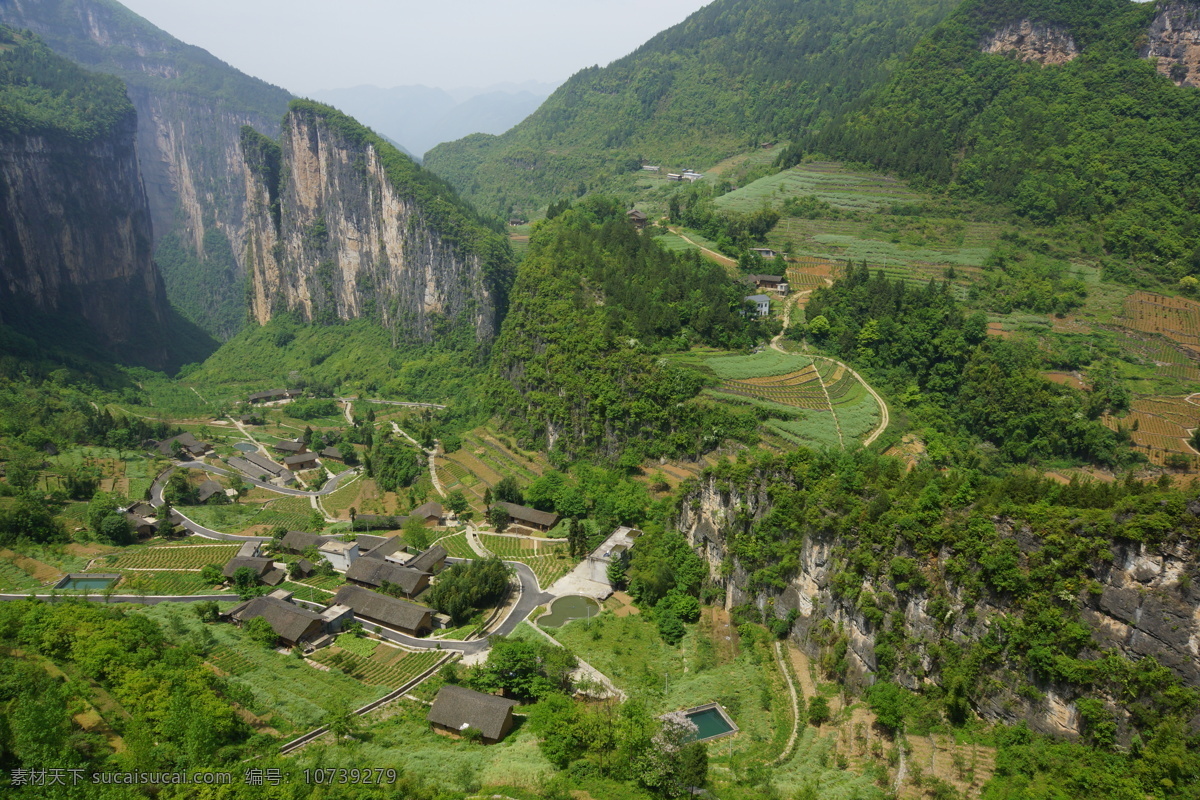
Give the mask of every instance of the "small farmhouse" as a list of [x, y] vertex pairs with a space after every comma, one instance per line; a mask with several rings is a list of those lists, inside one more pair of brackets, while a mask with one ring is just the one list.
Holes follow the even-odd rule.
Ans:
[[435, 574], [443, 568], [448, 554], [446, 549], [440, 545], [434, 545], [407, 562], [404, 566], [423, 572]]
[[313, 469], [318, 466], [316, 453], [306, 452], [286, 456], [284, 459], [284, 465], [290, 470], [294, 472]]
[[758, 317], [767, 317], [770, 313], [770, 298], [764, 294], [746, 296], [745, 301], [748, 305], [753, 304], [755, 308], [755, 312]]
[[407, 518], [416, 517], [422, 519], [427, 527], [439, 526], [444, 524], [445, 520], [445, 512], [441, 504], [434, 501], [429, 501], [412, 510]]
[[633, 209], [626, 213], [627, 219], [636, 229], [641, 230], [645, 228], [648, 223], [648, 216], [643, 212], [637, 209]]
[[498, 743], [513, 727], [513, 707], [517, 705], [516, 701], [478, 692], [456, 685], [445, 685], [440, 690], [427, 716], [427, 720], [435, 732], [456, 737], [461, 736], [469, 729], [479, 730], [483, 744]]
[[409, 635], [420, 635], [432, 629], [431, 609], [420, 606], [354, 585], [348, 585], [340, 588], [334, 599], [334, 603], [347, 606], [353, 609], [355, 616], [367, 624], [378, 624]]
[[360, 558], [345, 573], [346, 581], [370, 588], [380, 588], [386, 583], [396, 587], [407, 598], [412, 598], [429, 586], [430, 574], [382, 559]]
[[300, 607], [287, 601], [284, 597], [291, 597], [290, 593], [280, 591], [269, 596], [254, 598], [230, 609], [226, 616], [241, 627], [253, 619], [260, 617], [266, 620], [284, 645], [291, 647], [317, 639], [325, 632], [327, 623], [321, 614]]
[[280, 440], [273, 445], [273, 449], [277, 452], [291, 454], [307, 452], [307, 447], [302, 441], [292, 440]]
[[269, 586], [276, 586], [286, 578], [286, 573], [282, 570], [275, 567], [272, 559], [268, 558], [236, 556], [228, 561], [222, 571], [223, 576], [227, 579], [233, 579], [238, 568], [247, 567], [254, 571], [258, 581]]
[[543, 532], [548, 531], [555, 526], [560, 519], [559, 515], [507, 502], [497, 502], [492, 507], [501, 507], [507, 512], [511, 521], [515, 524], [534, 529]]

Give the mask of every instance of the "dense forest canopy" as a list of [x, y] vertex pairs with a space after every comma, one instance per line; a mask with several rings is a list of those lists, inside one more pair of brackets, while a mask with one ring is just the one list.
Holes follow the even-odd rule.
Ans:
[[0, 25], [0, 131], [12, 134], [31, 134], [66, 138], [86, 142], [110, 136], [120, 124], [130, 122], [135, 110], [125, 94], [125, 86], [119, 79], [89, 72], [71, 62], [56, 55], [37, 38]]

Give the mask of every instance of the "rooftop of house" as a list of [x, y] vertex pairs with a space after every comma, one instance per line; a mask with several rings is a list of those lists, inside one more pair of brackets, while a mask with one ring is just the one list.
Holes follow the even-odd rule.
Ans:
[[504, 508], [511, 519], [517, 522], [527, 522], [538, 526], [551, 527], [559, 521], [559, 515], [551, 512], [546, 512], [508, 502], [496, 502], [493, 507], [498, 506]]
[[432, 572], [435, 565], [445, 560], [448, 554], [447, 550], [443, 546], [435, 544], [407, 562], [404, 566], [422, 572]]
[[347, 553], [358, 548], [358, 542], [347, 542], [335, 539], [324, 542], [318, 546], [318, 550], [322, 552], [333, 553]]
[[356, 614], [376, 620], [380, 623], [405, 630], [415, 630], [428, 624], [430, 609], [357, 586], [347, 585], [339, 589], [333, 600], [333, 604], [346, 605], [353, 609]]
[[457, 731], [462, 731], [469, 727], [479, 730], [485, 738], [496, 740], [502, 736], [505, 721], [517, 701], [478, 692], [456, 685], [445, 685], [440, 690], [427, 716], [429, 722]]
[[444, 515], [444, 511], [443, 506], [435, 501], [429, 501], [412, 510], [408, 516], [414, 516], [420, 518], [425, 518], [434, 517], [441, 519]]
[[245, 622], [257, 617], [262, 617], [267, 621], [278, 636], [290, 641], [297, 641], [305, 632], [313, 622], [324, 621], [322, 615], [298, 606], [277, 597], [271, 595], [251, 599], [231, 609], [228, 615], [239, 622]]
[[381, 559], [372, 559], [360, 558], [350, 565], [345, 574], [346, 579], [381, 587], [385, 582], [398, 586], [406, 595], [415, 592], [428, 573]]

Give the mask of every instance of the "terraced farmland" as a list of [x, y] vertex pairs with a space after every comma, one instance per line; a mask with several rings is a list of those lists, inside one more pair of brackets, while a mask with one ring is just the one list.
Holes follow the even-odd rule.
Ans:
[[379, 644], [372, 655], [366, 656], [335, 646], [319, 650], [310, 658], [320, 664], [341, 670], [345, 674], [369, 685], [386, 687], [394, 689], [415, 678], [435, 664], [445, 654], [437, 651], [413, 652], [401, 650]]
[[567, 544], [559, 542], [548, 542], [497, 535], [479, 534], [483, 546], [506, 561], [518, 561], [527, 565], [534, 571], [540, 587], [545, 588], [570, 571], [577, 562], [569, 557]]
[[471, 559], [478, 558], [478, 556], [468, 543], [466, 537], [466, 533], [458, 533], [438, 539], [436, 542], [445, 548], [449, 557]]
[[787, 444], [838, 448], [866, 438], [879, 423], [879, 406], [858, 378], [839, 363], [827, 359], [815, 360], [806, 356], [769, 350], [750, 356], [711, 356], [702, 361], [722, 382], [708, 391], [714, 397], [753, 403], [773, 415], [763, 425], [771, 438], [781, 440]]
[[1191, 431], [1200, 426], [1200, 396], [1191, 396], [1195, 403], [1184, 397], [1148, 397], [1135, 400], [1132, 404], [1130, 413], [1119, 419], [1112, 416], [1105, 416], [1102, 421], [1114, 431], [1120, 426], [1129, 432], [1134, 444], [1146, 454], [1151, 463], [1163, 465], [1167, 457], [1173, 454], [1185, 456], [1191, 460], [1190, 470], [1195, 470], [1200, 464], [1200, 458], [1188, 443]]
[[1161, 335], [1200, 355], [1200, 303], [1183, 298], [1166, 296], [1140, 291], [1128, 297], [1125, 302], [1122, 317], [1117, 320], [1122, 325], [1141, 332]]
[[212, 545], [171, 547], [167, 546], [157, 546], [138, 551], [110, 555], [97, 562], [97, 568], [132, 569], [189, 570], [198, 570], [209, 564], [224, 564], [237, 553], [239, 545]]

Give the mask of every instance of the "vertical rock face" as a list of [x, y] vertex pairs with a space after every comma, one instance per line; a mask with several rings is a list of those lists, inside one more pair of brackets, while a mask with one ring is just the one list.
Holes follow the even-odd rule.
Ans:
[[407, 184], [404, 178], [421, 175], [414, 163], [342, 114], [315, 104], [295, 104], [286, 118], [280, 146], [248, 130], [242, 132], [247, 200], [247, 263], [253, 277], [252, 315], [261, 325], [281, 311], [294, 311], [308, 321], [327, 322], [365, 317], [377, 319], [393, 332], [393, 339], [430, 343], [455, 336], [463, 345], [490, 340], [497, 330], [509, 268], [507, 245], [451, 206], [457, 200], [445, 189], [429, 192]]
[[1044, 65], [1055, 65], [1068, 63], [1078, 57], [1079, 53], [1076, 43], [1070, 32], [1056, 26], [1024, 20], [1008, 24], [981, 42], [981, 51], [997, 55], [1016, 51], [1022, 60], [1035, 62]]
[[[835, 650], [843, 657], [847, 684], [860, 687], [873, 683], [882, 628], [858, 605], [835, 592], [836, 575], [846, 568], [841, 554], [848, 545], [833, 535], [808, 535], [801, 548], [795, 571], [783, 589], [750, 590], [751, 575], [728, 551], [729, 538], [770, 512], [769, 475], [739, 487], [708, 478], [682, 500], [677, 524], [697, 552], [709, 563], [711, 580], [725, 588], [727, 607], [753, 604], [770, 617], [785, 619], [795, 611], [790, 637], [815, 660]], [[1112, 561], [1096, 569], [1097, 588], [1081, 600], [1080, 619], [1088, 625], [1097, 648], [1111, 648], [1134, 660], [1151, 655], [1192, 687], [1200, 686], [1200, 592], [1190, 587], [1181, 593], [1178, 582], [1187, 571], [1195, 571], [1196, 556], [1183, 544], [1157, 550], [1133, 543], [1114, 549]], [[913, 690], [942, 678], [929, 652], [944, 642], [974, 643], [1003, 628], [1002, 617], [1018, 612], [997, 597], [967, 604], [962, 590], [942, 574], [945, 601], [934, 613], [930, 589], [902, 591], [888, 576], [867, 583], [861, 590], [876, 597], [891, 596], [897, 602], [888, 616], [902, 615], [906, 657], [897, 659], [893, 680]], [[1070, 686], [1039, 685], [1040, 697], [1016, 690], [1028, 677], [1003, 664], [985, 680], [986, 692], [974, 699], [976, 711], [989, 718], [1012, 722], [1024, 720], [1040, 732], [1073, 737], [1079, 735], [1081, 722]], [[1003, 519], [994, 520], [998, 530], [1026, 555], [1039, 549], [1036, 535]], [[1109, 705], [1119, 717], [1129, 713], [1119, 698]], [[943, 549], [932, 572], [938, 574], [950, 553]], [[1188, 513], [1200, 515], [1200, 502], [1194, 502]]]
[[166, 345], [158, 338], [170, 312], [161, 280], [151, 258], [151, 220], [138, 168], [135, 145], [136, 116], [130, 108], [123, 121], [106, 135], [86, 142], [40, 133], [5, 133], [0, 136], [0, 302], [5, 323], [28, 322], [31, 311], [52, 314], [69, 326], [78, 321], [85, 323], [98, 345], [111, 354], [152, 366], [161, 366], [167, 361]]
[[286, 91], [245, 75], [202, 50], [182, 43], [111, 0], [3, 0], [0, 4], [0, 23], [35, 32], [56, 52], [92, 70], [122, 77], [138, 113], [137, 143], [159, 260], [171, 298], [185, 313], [209, 331], [225, 338], [236, 331], [244, 317], [244, 193], [238, 135], [244, 124], [274, 135], [291, 97]]
[[1171, 2], [1161, 4], [1147, 34], [1147, 41], [1141, 52], [1142, 57], [1157, 60], [1158, 72], [1168, 76], [1179, 86], [1200, 86], [1200, 6], [1192, 2]]

